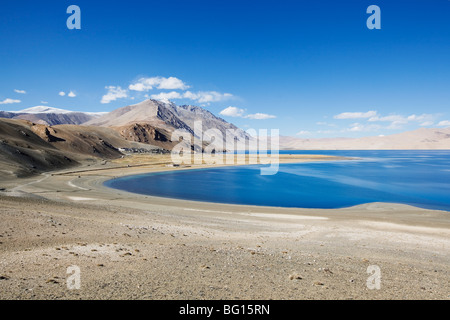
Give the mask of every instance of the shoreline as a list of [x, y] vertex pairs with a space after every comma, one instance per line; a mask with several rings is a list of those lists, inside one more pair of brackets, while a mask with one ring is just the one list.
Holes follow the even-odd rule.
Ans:
[[[0, 193], [0, 261], [0, 299], [299, 299], [450, 299], [447, 284], [450, 271], [450, 212], [424, 209], [398, 204], [374, 203], [339, 209], [310, 209], [252, 206], [191, 201], [141, 195], [105, 187], [102, 182], [115, 177], [142, 173], [196, 169], [167, 167], [157, 159], [152, 163], [134, 167], [124, 167], [128, 158], [116, 162], [81, 168], [85, 172], [70, 170], [50, 173], [9, 184], [10, 194], [23, 197], [6, 197]], [[366, 285], [367, 269], [371, 265], [379, 265], [383, 273], [382, 290], [369, 290]], [[82, 289], [68, 290], [65, 283], [67, 266], [78, 265], [82, 273]]]
[[[128, 166], [116, 165], [118, 161], [120, 165], [122, 160], [111, 161], [109, 167], [104, 165], [78, 167], [80, 170], [59, 170], [55, 172], [44, 173], [39, 176], [23, 179], [24, 180], [32, 180], [20, 186], [14, 186], [12, 194], [25, 197], [42, 195], [49, 200], [73, 203], [78, 202], [90, 203], [91, 201], [102, 202], [108, 206], [111, 200], [121, 206], [133, 207], [139, 210], [145, 204], [174, 207], [178, 208], [201, 209], [212, 207], [221, 212], [225, 207], [229, 212], [246, 211], [250, 212], [255, 211], [271, 212], [276, 211], [295, 215], [298, 211], [310, 215], [319, 215], [334, 218], [337, 211], [341, 217], [345, 213], [345, 218], [366, 219], [378, 219], [379, 212], [390, 210], [394, 212], [404, 210], [414, 212], [432, 212], [441, 213], [445, 216], [450, 215], [450, 211], [434, 209], [428, 209], [400, 203], [390, 203], [378, 202], [368, 203], [342, 208], [310, 208], [253, 205], [200, 201], [147, 195], [106, 187], [103, 182], [117, 178], [145, 174], [149, 174], [161, 172], [174, 172], [186, 170], [196, 170], [227, 167], [255, 165], [256, 164], [246, 164], [192, 165], [176, 167], [168, 167], [169, 161], [160, 161], [168, 157], [158, 155], [155, 163], [147, 163]], [[280, 164], [287, 163], [301, 163], [339, 161], [351, 161], [359, 159], [338, 156], [316, 155], [284, 155], [284, 158], [280, 159]], [[361, 210], [366, 211], [364, 217], [354, 213]], [[429, 225], [431, 221], [420, 220], [420, 222]], [[7, 195], [12, 192], [4, 191], [0, 195]], [[401, 221], [405, 223], [416, 223], [412, 221]], [[71, 198], [72, 193], [77, 195]], [[130, 157], [133, 161], [136, 157]], [[69, 190], [63, 189], [69, 186]], [[21, 191], [17, 194], [16, 189]], [[43, 174], [44, 178], [39, 178]], [[51, 188], [46, 188], [47, 184]]]
[[[126, 191], [127, 190], [106, 186], [105, 183], [112, 180], [121, 178], [150, 175], [161, 173], [173, 173], [173, 172], [197, 170], [197, 171], [209, 169], [211, 167], [199, 167], [197, 168], [181, 168], [178, 170], [164, 170], [155, 172], [133, 173], [115, 177], [113, 178], [102, 178], [99, 182], [104, 188], [123, 192], [127, 194], [149, 198], [147, 197], [166, 199], [170, 201], [177, 201], [209, 204], [237, 206], [245, 208], [245, 207], [254, 208], [263, 208], [267, 209], [271, 208], [279, 210], [287, 209], [300, 210], [342, 210], [373, 205], [383, 205], [387, 207], [392, 206], [402, 206], [414, 208], [420, 210], [428, 210], [446, 213], [450, 213], [450, 210], [431, 208], [426, 208], [415, 205], [397, 202], [387, 202], [377, 201], [358, 204], [343, 207], [329, 208], [313, 208], [305, 207], [265, 205], [232, 203], [215, 201], [195, 200], [186, 199], [167, 196], [158, 196], [142, 193]], [[246, 164], [247, 165], [230, 165], [231, 167], [244, 166], [255, 166]], [[328, 162], [339, 161], [341, 160], [326, 160], [320, 162]], [[217, 166], [216, 168], [223, 168], [226, 166]], [[301, 162], [305, 164], [309, 162]]]

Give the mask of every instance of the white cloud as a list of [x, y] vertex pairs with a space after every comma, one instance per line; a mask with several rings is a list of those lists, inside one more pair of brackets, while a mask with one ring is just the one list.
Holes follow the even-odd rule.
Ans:
[[445, 121], [441, 121], [436, 125], [439, 126], [450, 126], [450, 121], [448, 120], [443, 120]]
[[128, 97], [127, 91], [119, 86], [107, 86], [104, 88], [108, 89], [108, 90], [107, 94], [102, 97], [101, 103], [103, 104], [107, 104], [120, 98], [124, 98]]
[[369, 111], [367, 112], [345, 112], [334, 116], [335, 119], [358, 119], [375, 117], [377, 114], [377, 112], [375, 111]]
[[382, 117], [378, 116], [372, 117], [367, 120], [370, 122], [390, 122], [400, 124], [404, 124], [409, 122], [408, 117], [406, 117], [399, 115], [391, 115]]
[[250, 114], [244, 117], [246, 118], [258, 120], [262, 120], [276, 118], [276, 116], [263, 113], [257, 113], [253, 114]]
[[354, 132], [363, 132], [376, 131], [382, 128], [380, 125], [372, 124], [369, 125], [357, 123], [352, 123], [354, 124], [351, 124], [349, 129], [347, 129], [347, 131]]
[[162, 92], [158, 94], [154, 94], [150, 96], [152, 99], [164, 101], [168, 101], [171, 99], [179, 99], [182, 97], [181, 94], [175, 91], [171, 91], [173, 92]]
[[65, 96], [66, 94], [66, 93], [62, 91], [60, 92], [59, 93], [60, 96]]
[[317, 125], [326, 126], [332, 127], [336, 127], [338, 125], [334, 124], [333, 124], [325, 122], [316, 122]]
[[205, 103], [216, 102], [225, 100], [229, 99], [233, 97], [233, 95], [228, 93], [222, 93], [224, 94], [214, 91], [201, 91], [194, 93], [190, 91], [187, 91], [183, 93], [183, 98], [188, 98], [186, 99], [194, 100], [200, 103]]
[[[214, 91], [203, 92], [203, 91], [198, 92], [194, 92], [188, 91], [181, 93], [174, 91], [169, 92], [159, 92], [161, 93], [151, 95], [150, 98], [160, 100], [166, 101], [170, 99], [187, 99], [195, 101], [199, 103], [207, 104], [211, 102], [216, 102], [225, 100], [230, 99], [234, 95], [227, 93], [221, 93]], [[149, 96], [145, 95], [147, 97]]]
[[384, 122], [396, 122], [400, 123], [417, 122], [432, 121], [430, 120], [434, 119], [435, 115], [429, 114], [416, 115], [414, 114], [407, 116], [400, 115], [396, 114], [392, 114], [387, 116], [381, 117], [377, 115], [373, 117], [369, 118], [369, 120], [367, 121], [373, 122], [377, 121]]
[[299, 132], [295, 134], [300, 136], [303, 135], [309, 135], [312, 133], [309, 131], [301, 130], [303, 131], [299, 131]]
[[[139, 92], [145, 91], [147, 90], [145, 85], [142, 83], [135, 83], [137, 84], [133, 84], [129, 85], [128, 89], [130, 90], [137, 91], [141, 91]], [[149, 88], [152, 89], [152, 88], [153, 87]]]
[[258, 113], [246, 115], [244, 115], [245, 111], [246, 110], [230, 106], [226, 108], [220, 112], [220, 115], [232, 117], [236, 117], [245, 118], [256, 120], [262, 120], [276, 118], [276, 116], [263, 113]]
[[316, 132], [319, 134], [334, 134], [338, 132], [334, 130], [333, 130], [320, 130]]
[[183, 97], [188, 99], [195, 100], [199, 98], [199, 95], [197, 94], [195, 94], [189, 91], [187, 91], [183, 93]]
[[358, 123], [354, 123], [356, 124], [352, 124], [349, 130], [349, 131], [356, 132], [362, 131], [364, 130], [364, 126]]
[[[181, 80], [175, 77], [162, 77], [158, 76], [156, 77], [147, 77], [141, 78], [129, 85], [128, 89], [132, 91], [147, 92], [154, 89], [163, 90], [179, 90], [185, 92], [178, 92], [176, 91], [156, 93], [150, 96], [151, 98], [166, 101], [170, 99], [187, 99], [195, 101], [200, 104], [207, 105], [212, 102], [218, 102], [233, 98], [233, 95], [229, 93], [222, 93], [215, 91], [197, 91], [199, 92], [185, 91], [191, 86], [189, 86]], [[145, 98], [150, 97], [146, 93]]]
[[[431, 126], [439, 115], [433, 114], [423, 114], [419, 115], [413, 114], [407, 116], [398, 114], [392, 114], [384, 116], [378, 114], [377, 111], [369, 111], [367, 112], [348, 112], [339, 114], [334, 116], [335, 119], [365, 119], [369, 124], [364, 124], [356, 123], [352, 124], [349, 129], [345, 130], [354, 132], [361, 131], [375, 131], [380, 129], [384, 129], [395, 130], [402, 129], [406, 125], [414, 123], [420, 126]], [[372, 124], [376, 122], [387, 122], [388, 124], [384, 126]], [[326, 124], [324, 123], [316, 123], [319, 124]]]
[[48, 102], [46, 101], [41, 101], [42, 104], [48, 104]]
[[129, 85], [129, 89], [135, 91], [147, 91], [151, 90], [155, 88], [159, 89], [178, 90], [184, 90], [189, 88], [183, 81], [175, 77], [171, 77], [167, 78], [163, 77], [152, 77], [148, 78], [141, 78], [133, 84]]
[[160, 89], [166, 89], [170, 90], [173, 89], [184, 90], [190, 87], [183, 82], [183, 81], [175, 77], [170, 77], [168, 78], [161, 78], [160, 82], [157, 88]]
[[[367, 119], [367, 124], [355, 123], [351, 124], [349, 129], [347, 131], [357, 132], [366, 131], [376, 131], [381, 129], [396, 130], [401, 129], [408, 124], [415, 123], [420, 126], [429, 126], [433, 125], [436, 115], [430, 114], [424, 114], [418, 115], [414, 114], [407, 116], [396, 114], [390, 114], [392, 115], [384, 116], [376, 115]], [[387, 124], [383, 126], [375, 124], [377, 122], [387, 122]]]
[[13, 90], [17, 93], [23, 94], [26, 94], [26, 91], [24, 90], [15, 89]]
[[416, 115], [412, 115], [408, 117], [408, 120], [417, 122], [421, 125], [419, 126], [429, 126], [433, 125], [434, 122], [438, 116], [439, 115], [433, 114], [423, 114], [418, 116]]
[[220, 115], [232, 117], [243, 117], [244, 115], [245, 110], [243, 109], [238, 108], [230, 106], [220, 112]]
[[0, 104], [8, 104], [19, 103], [22, 101], [20, 100], [19, 100], [7, 98], [8, 99], [6, 99], [2, 101], [0, 101]]
[[76, 94], [72, 91], [70, 91], [68, 95], [68, 97], [73, 97], [71, 98], [76, 97]]
[[427, 126], [432, 125], [436, 115], [430, 114], [426, 114], [418, 115], [414, 114], [407, 116], [400, 115], [396, 114], [392, 114], [387, 116], [381, 117], [377, 115], [368, 119], [369, 122], [390, 122], [390, 125], [386, 128], [391, 129], [401, 129], [405, 125], [412, 122], [416, 122], [421, 126]]

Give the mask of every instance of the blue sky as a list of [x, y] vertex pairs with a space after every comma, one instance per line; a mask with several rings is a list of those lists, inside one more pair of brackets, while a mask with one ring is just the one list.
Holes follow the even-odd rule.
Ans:
[[[174, 103], [200, 105], [243, 128], [279, 128], [282, 134], [307, 138], [385, 135], [425, 127], [450, 127], [450, 0], [404, 1], [355, 0], [351, 1], [246, 1], [242, 0], [176, 1], [81, 1], [8, 1], [0, 4], [0, 110], [18, 110], [40, 105], [79, 111], [109, 111], [150, 98], [170, 98]], [[68, 30], [66, 8], [73, 3], [81, 8], [81, 30]], [[366, 25], [368, 6], [375, 4], [381, 8], [381, 30], [369, 30]]]

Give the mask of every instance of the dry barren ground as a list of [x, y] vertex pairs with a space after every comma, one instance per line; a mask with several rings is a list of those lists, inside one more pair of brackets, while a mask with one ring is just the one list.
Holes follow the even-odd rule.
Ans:
[[[240, 206], [194, 202], [141, 196], [102, 187], [101, 182], [115, 176], [157, 170], [167, 170], [162, 164], [145, 167], [81, 172], [64, 175], [48, 175], [20, 182], [13, 188], [11, 183], [5, 184], [13, 197], [0, 196], [0, 299], [450, 299], [450, 273], [450, 220], [448, 212], [419, 209], [403, 205], [371, 204], [341, 210], [315, 210]], [[367, 287], [368, 266], [379, 266], [381, 273], [381, 288], [372, 290]], [[68, 290], [69, 266], [77, 266], [80, 271], [80, 289]]]

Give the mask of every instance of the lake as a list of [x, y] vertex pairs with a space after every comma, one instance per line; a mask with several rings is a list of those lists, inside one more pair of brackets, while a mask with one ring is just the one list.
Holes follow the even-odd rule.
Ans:
[[275, 175], [269, 176], [260, 175], [260, 165], [256, 165], [186, 170], [179, 170], [172, 172], [155, 173], [124, 177], [106, 181], [105, 186], [140, 194], [172, 198], [221, 203], [266, 206], [310, 208], [340, 208], [374, 202], [402, 203], [424, 208], [450, 211], [450, 151], [389, 151], [282, 151], [281, 154], [319, 154], [352, 157], [357, 157], [357, 160], [312, 162], [293, 164], [280, 164], [279, 172]]

